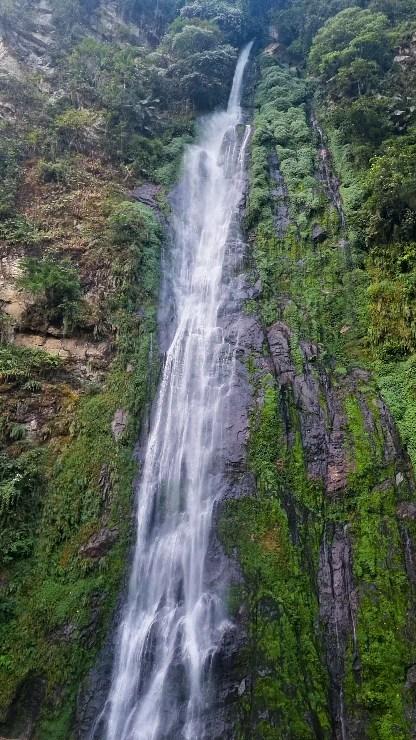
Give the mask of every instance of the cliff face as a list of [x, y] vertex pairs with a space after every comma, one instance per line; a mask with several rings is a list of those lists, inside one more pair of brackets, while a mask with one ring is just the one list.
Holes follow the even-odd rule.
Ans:
[[248, 197], [245, 215], [250, 254], [249, 277], [235, 285], [235, 299], [246, 298], [246, 314], [240, 340], [240, 403], [236, 403], [235, 436], [248, 447], [230, 451], [231, 482], [218, 521], [218, 533], [236, 578], [230, 601], [239, 633], [218, 657], [219, 708], [212, 728], [234, 738], [411, 738], [415, 732], [415, 507], [412, 463], [416, 462], [414, 354], [415, 187], [414, 8], [410, 1], [341, 10], [348, 3], [228, 3], [198, 2], [177, 9], [175, 3], [42, 3], [0, 3], [0, 257], [0, 444], [0, 597], [0, 734], [6, 737], [68, 738], [90, 726], [102, 679], [112, 661], [108, 650], [87, 683], [75, 722], [77, 695], [102, 643], [122, 585], [131, 531], [133, 452], [158, 376], [157, 319], [160, 250], [166, 231], [166, 195], [175, 180], [184, 142], [191, 140], [195, 115], [225, 101], [238, 47], [255, 30], [258, 34], [258, 69]]
[[[6, 737], [69, 738], [74, 724], [77, 691], [105, 635], [125, 575], [132, 509], [132, 485], [136, 470], [133, 451], [158, 375], [157, 319], [160, 249], [166, 222], [166, 194], [174, 180], [184, 143], [191, 136], [198, 88], [182, 86], [182, 96], [170, 93], [189, 66], [203, 63], [207, 53], [213, 72], [210, 105], [227, 94], [236, 54], [216, 25], [196, 19], [188, 33], [186, 22], [159, 43], [175, 13], [168, 2], [137, 8], [103, 3], [26, 3], [0, 4], [2, 46], [0, 62], [1, 138], [0, 230], [1, 256], [0, 331], [1, 446], [0, 467], [1, 614], [0, 623], [0, 734]], [[200, 53], [190, 61], [196, 50], [184, 40], [180, 52], [172, 47], [177, 34], [191, 34], [201, 26]]]
[[[257, 494], [226, 504], [222, 524], [223, 541], [229, 553], [236, 553], [245, 577], [238, 601], [246, 606], [242, 622], [248, 632], [239, 709], [239, 737], [311, 737], [364, 738], [413, 737], [414, 723], [414, 481], [412, 465], [395, 424], [405, 429], [400, 415], [394, 420], [385, 399], [394, 402], [395, 394], [385, 381], [384, 374], [401, 373], [413, 360], [391, 350], [392, 336], [367, 334], [373, 294], [372, 252], [365, 260], [363, 253], [363, 222], [356, 217], [357, 204], [335, 166], [345, 131], [332, 129], [331, 136], [338, 148], [327, 143], [323, 121], [334, 127], [334, 118], [322, 106], [325, 88], [285, 62], [292, 53], [273, 43], [262, 56], [257, 96], [247, 216], [254, 261], [262, 282], [262, 293], [247, 309], [260, 316], [265, 330], [263, 351], [251, 356], [252, 383], [258, 399], [251, 416], [248, 463], [257, 480]], [[399, 307], [385, 306], [381, 298], [379, 310], [383, 320]], [[353, 168], [350, 161], [348, 188], [354, 188]], [[409, 248], [402, 235], [399, 250], [404, 255]], [[406, 427], [411, 450], [414, 434]], [[339, 96], [334, 107], [345, 102]]]

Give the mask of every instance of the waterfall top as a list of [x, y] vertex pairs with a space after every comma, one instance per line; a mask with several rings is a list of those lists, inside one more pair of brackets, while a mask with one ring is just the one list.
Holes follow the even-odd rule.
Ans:
[[227, 112], [231, 114], [239, 112], [240, 108], [241, 91], [245, 69], [247, 64], [254, 41], [250, 41], [243, 49], [239, 57], [236, 68], [228, 104]]

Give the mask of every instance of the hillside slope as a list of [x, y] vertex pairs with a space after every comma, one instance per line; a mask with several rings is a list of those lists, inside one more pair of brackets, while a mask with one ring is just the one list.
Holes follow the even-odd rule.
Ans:
[[156, 343], [161, 249], [167, 242], [168, 194], [177, 178], [184, 145], [193, 138], [195, 116], [225, 103], [239, 46], [256, 35], [256, 57], [252, 68], [254, 115], [245, 221], [255, 295], [245, 310], [259, 319], [264, 335], [263, 349], [246, 359], [256, 402], [251, 413], [247, 469], [256, 479], [256, 495], [225, 502], [218, 526], [225, 550], [242, 575], [230, 600], [246, 643], [237, 661], [239, 693], [230, 697], [236, 713], [235, 738], [412, 738], [415, 732], [415, 588], [416, 338], [416, 101], [416, 7], [413, 0], [251, 2], [231, 3], [214, 0], [142, 2], [0, 0], [0, 398], [0, 735], [56, 740], [76, 737], [76, 696], [103, 642], [123, 584], [131, 532], [132, 490], [137, 468], [133, 452], [156, 387], [161, 360]]

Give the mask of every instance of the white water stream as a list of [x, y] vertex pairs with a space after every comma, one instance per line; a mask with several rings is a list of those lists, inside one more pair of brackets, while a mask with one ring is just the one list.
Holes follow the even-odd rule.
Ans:
[[99, 721], [106, 740], [200, 740], [207, 737], [204, 718], [209, 706], [208, 676], [211, 662], [229, 625], [220, 587], [214, 588], [206, 575], [206, 562], [214, 507], [219, 494], [216, 478], [217, 452], [225, 427], [233, 373], [233, 351], [224, 339], [219, 319], [228, 298], [223, 269], [230, 228], [237, 215], [244, 188], [244, 156], [250, 128], [241, 129], [242, 116], [240, 101], [243, 76], [250, 52], [250, 44], [241, 53], [236, 69], [227, 111], [214, 113], [202, 121], [198, 144], [189, 146], [185, 154], [183, 178], [173, 212], [174, 243], [172, 280], [176, 319], [176, 330], [167, 354], [146, 451], [137, 500], [137, 535], [127, 600], [117, 640], [111, 690]]

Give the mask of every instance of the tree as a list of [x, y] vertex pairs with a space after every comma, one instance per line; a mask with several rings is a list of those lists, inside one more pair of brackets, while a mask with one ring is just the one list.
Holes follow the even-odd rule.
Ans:
[[396, 240], [416, 240], [416, 172], [414, 164], [416, 159], [416, 144], [412, 135], [389, 142], [384, 154], [373, 159], [367, 178], [367, 187], [370, 194], [362, 210], [362, 220], [366, 227], [367, 237], [370, 243], [378, 241], [385, 242], [392, 238]]
[[346, 140], [370, 145], [370, 152], [374, 153], [374, 147], [378, 147], [387, 136], [393, 133], [393, 127], [390, 118], [387, 98], [367, 97], [363, 96], [356, 100], [340, 102], [335, 109], [332, 115], [332, 121], [341, 132]]
[[390, 65], [393, 59], [393, 51], [388, 29], [388, 19], [382, 14], [356, 8], [347, 8], [329, 20], [317, 34], [313, 42], [309, 57], [309, 64], [312, 72], [321, 77], [322, 81], [330, 85], [332, 92], [336, 95], [340, 85], [343, 86], [343, 94], [346, 94], [346, 82], [351, 79], [350, 90], [353, 97], [369, 92], [369, 87], [375, 87], [381, 75]]
[[181, 18], [194, 19], [192, 18], [206, 19], [218, 26], [226, 41], [236, 45], [240, 44], [245, 32], [244, 26], [247, 19], [239, 2], [231, 4], [222, 0], [196, 0], [196, 1], [183, 7], [180, 12]]
[[163, 46], [170, 60], [166, 77], [170, 84], [171, 95], [183, 104], [191, 103], [196, 109], [205, 110], [224, 102], [228, 94], [236, 59], [236, 51], [232, 46], [225, 44], [222, 35], [219, 30], [214, 24], [203, 21], [188, 21], [184, 19], [178, 19], [164, 39]]

